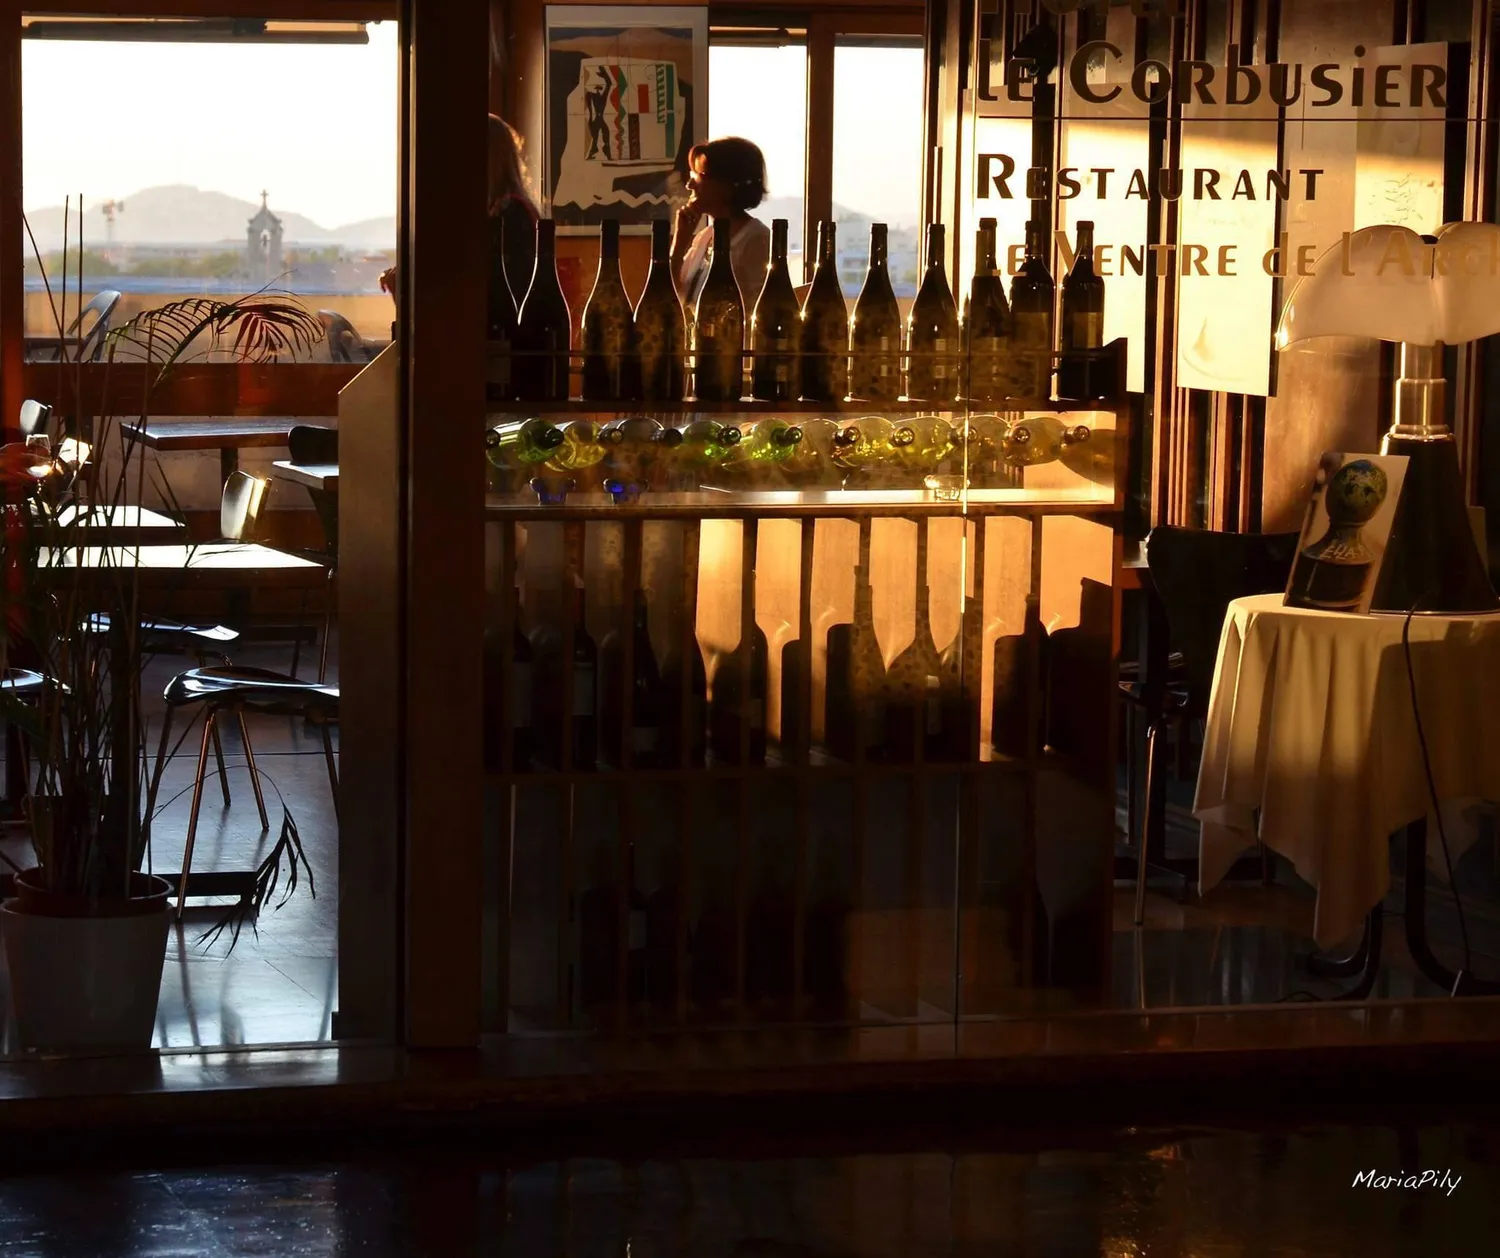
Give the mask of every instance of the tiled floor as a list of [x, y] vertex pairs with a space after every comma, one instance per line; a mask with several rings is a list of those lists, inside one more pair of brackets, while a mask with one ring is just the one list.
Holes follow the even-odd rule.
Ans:
[[[357, 1161], [312, 1166], [246, 1167], [133, 1174], [16, 1177], [0, 1182], [0, 1255], [95, 1258], [226, 1258], [233, 1256], [407, 1258], [468, 1258], [482, 1254], [627, 1258], [853, 1258], [1202, 1258], [1258, 1254], [1297, 1258], [1422, 1258], [1490, 1252], [1500, 1229], [1500, 1198], [1494, 1191], [1500, 1132], [1483, 1126], [1368, 1127], [1298, 1130], [1093, 1133], [1064, 1145], [997, 1136], [952, 1147], [931, 1133], [912, 1133], [909, 1153], [802, 1155], [789, 1132], [774, 1155], [744, 1156], [706, 1141], [704, 1156], [654, 1159], [644, 1131], [638, 1156], [507, 1163], [472, 1151], [427, 1149], [394, 1157], [367, 1149]], [[1435, 1185], [1416, 1190], [1353, 1187], [1356, 1174], [1435, 1171]]]

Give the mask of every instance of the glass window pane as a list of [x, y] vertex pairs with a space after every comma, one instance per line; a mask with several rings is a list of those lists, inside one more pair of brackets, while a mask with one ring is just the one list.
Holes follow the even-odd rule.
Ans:
[[835, 47], [832, 195], [834, 214], [839, 226], [840, 271], [846, 295], [856, 296], [863, 277], [868, 253], [868, 224], [873, 221], [889, 224], [889, 269], [898, 298], [914, 297], [919, 253], [923, 143], [923, 54], [919, 43], [911, 47], [871, 47], [841, 44]]
[[[23, 205], [53, 287], [62, 273], [63, 201], [71, 196], [69, 292], [77, 286], [78, 198], [83, 195], [84, 297], [109, 287], [123, 293], [113, 322], [183, 295], [212, 294], [234, 299], [271, 282], [298, 294], [312, 310], [329, 309], [347, 318], [361, 337], [381, 344], [388, 339], [394, 308], [378, 277], [393, 261], [396, 239], [397, 55], [395, 22], [370, 23], [367, 44], [26, 40], [23, 44]], [[57, 335], [37, 259], [26, 241], [26, 331], [33, 336]], [[128, 125], [122, 125], [106, 96], [60, 84], [163, 84], [167, 94], [153, 104], [131, 105]], [[279, 223], [252, 230], [264, 202]]]
[[762, 148], [767, 164], [768, 198], [753, 214], [768, 225], [774, 217], [788, 219], [790, 272], [799, 277], [804, 214], [807, 112], [806, 107], [806, 49], [798, 43], [779, 47], [714, 44], [710, 45], [708, 135], [713, 136], [739, 135], [752, 140]]

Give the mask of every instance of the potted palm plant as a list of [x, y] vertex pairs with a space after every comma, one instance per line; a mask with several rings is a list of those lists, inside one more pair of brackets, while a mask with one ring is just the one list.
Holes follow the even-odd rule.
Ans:
[[[234, 301], [192, 296], [137, 315], [109, 333], [98, 363], [69, 361], [66, 327], [67, 279], [63, 274], [61, 307], [48, 286], [61, 345], [59, 405], [66, 435], [54, 452], [36, 445], [0, 450], [0, 480], [5, 486], [5, 526], [0, 541], [0, 716], [19, 729], [34, 768], [25, 807], [36, 865], [14, 871], [15, 898], [0, 906], [0, 919], [18, 1031], [26, 1048], [149, 1049], [152, 1036], [168, 928], [167, 882], [145, 871], [151, 819], [142, 815], [147, 754], [139, 703], [140, 595], [138, 556], [132, 547], [99, 547], [90, 542], [90, 528], [128, 503], [140, 503], [149, 476], [171, 496], [154, 465], [149, 471], [139, 446], [125, 442], [109, 401], [109, 382], [127, 372], [141, 372], [140, 415], [144, 421], [153, 395], [185, 360], [268, 362], [305, 351], [323, 335], [319, 321], [288, 294], [264, 290]], [[253, 914], [279, 883], [283, 862], [290, 860], [289, 893], [305, 861], [291, 816], [284, 809], [283, 834], [257, 875], [256, 895], [238, 911]], [[109, 612], [107, 632], [89, 618]], [[58, 481], [69, 483], [65, 493], [50, 492]]]

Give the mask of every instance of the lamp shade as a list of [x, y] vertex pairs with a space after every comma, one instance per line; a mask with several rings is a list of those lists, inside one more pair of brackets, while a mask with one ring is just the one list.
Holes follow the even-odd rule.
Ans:
[[1385, 225], [1360, 229], [1320, 257], [1312, 274], [1299, 279], [1284, 307], [1275, 337], [1278, 348], [1324, 336], [1363, 337], [1416, 345], [1456, 345], [1500, 332], [1500, 225], [1480, 222], [1457, 222], [1444, 225], [1433, 237], [1424, 238], [1408, 228]]

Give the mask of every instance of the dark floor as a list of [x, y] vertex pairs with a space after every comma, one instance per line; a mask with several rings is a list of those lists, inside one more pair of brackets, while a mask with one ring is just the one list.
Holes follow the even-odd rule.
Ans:
[[[300, 1167], [249, 1166], [134, 1174], [22, 1176], [0, 1181], [0, 1254], [44, 1258], [224, 1258], [237, 1255], [462, 1258], [478, 1254], [573, 1258], [813, 1258], [817, 1255], [966, 1258], [1013, 1255], [1035, 1258], [1226, 1258], [1237, 1255], [1281, 1255], [1298, 1258], [1426, 1258], [1491, 1252], [1500, 1230], [1500, 1194], [1495, 1193], [1500, 1128], [1438, 1125], [1401, 1130], [1375, 1125], [1274, 1131], [1102, 1132], [1061, 1147], [1000, 1136], [956, 1149], [916, 1139], [910, 1153], [799, 1157], [791, 1135], [782, 1156], [614, 1160], [594, 1157], [526, 1164], [456, 1151], [387, 1156], [366, 1151], [358, 1160]], [[1418, 1189], [1353, 1187], [1356, 1174], [1434, 1173], [1434, 1184]]]

